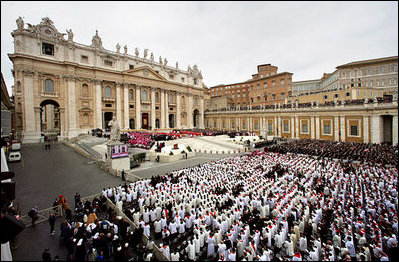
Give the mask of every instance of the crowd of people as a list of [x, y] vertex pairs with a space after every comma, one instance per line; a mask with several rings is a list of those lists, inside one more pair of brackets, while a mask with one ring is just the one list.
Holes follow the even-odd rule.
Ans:
[[257, 260], [261, 261], [278, 260], [308, 261], [327, 260], [393, 260], [397, 254], [398, 218], [397, 214], [398, 202], [397, 184], [398, 172], [396, 167], [388, 167], [371, 163], [354, 163], [318, 157], [255, 151], [252, 155], [238, 156], [199, 165], [117, 187], [103, 190], [103, 194], [112, 200], [159, 248], [171, 260], [184, 260], [217, 259], [222, 261]]
[[[49, 217], [50, 231], [50, 235], [59, 234], [60, 244], [65, 246], [67, 251], [67, 256], [64, 258], [57, 253], [53, 260], [74, 261], [116, 261], [143, 260], [152, 252], [145, 246], [141, 243], [142, 231], [131, 228], [128, 222], [120, 216], [117, 216], [117, 212], [111, 207], [107, 207], [107, 201], [106, 196], [102, 195], [90, 201], [86, 200], [82, 202], [78, 193], [75, 194], [75, 207], [72, 212], [64, 197], [60, 196], [57, 202], [61, 205], [66, 213], [65, 219], [61, 222], [59, 230], [55, 229], [56, 216], [52, 212]], [[47, 247], [42, 255], [43, 261], [48, 261], [52, 260], [51, 250]], [[65, 204], [65, 208], [62, 204], [63, 200]]]
[[266, 147], [265, 151], [281, 153], [283, 154], [288, 153], [292, 153], [310, 155], [330, 158], [345, 159], [356, 161], [375, 163], [386, 165], [395, 165], [398, 169], [398, 143], [394, 146], [382, 143], [380, 144], [371, 144], [352, 142], [342, 142], [322, 140], [301, 139], [299, 140], [293, 140], [289, 142]]

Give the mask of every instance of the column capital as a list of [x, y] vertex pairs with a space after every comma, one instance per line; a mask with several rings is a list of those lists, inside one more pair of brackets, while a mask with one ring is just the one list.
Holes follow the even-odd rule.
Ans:
[[76, 76], [70, 75], [63, 75], [62, 77], [67, 81], [76, 81], [78, 78]]
[[101, 85], [102, 81], [103, 80], [97, 79], [92, 79], [92, 82], [97, 85]]
[[37, 71], [28, 69], [22, 69], [21, 71], [24, 75], [29, 76], [30, 76], [34, 74], [38, 72]]

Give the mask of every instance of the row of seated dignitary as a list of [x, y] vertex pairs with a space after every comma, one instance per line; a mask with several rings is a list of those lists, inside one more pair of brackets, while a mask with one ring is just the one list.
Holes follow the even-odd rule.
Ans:
[[324, 260], [385, 260], [394, 257], [397, 252], [398, 219], [397, 214], [397, 169], [376, 164], [358, 164], [334, 160], [287, 154], [257, 152], [250, 155], [238, 156], [207, 163], [117, 187], [104, 189], [103, 194], [110, 198], [148, 237], [155, 240], [167, 257], [190, 260], [215, 259], [232, 261], [239, 260], [305, 260], [309, 261]]

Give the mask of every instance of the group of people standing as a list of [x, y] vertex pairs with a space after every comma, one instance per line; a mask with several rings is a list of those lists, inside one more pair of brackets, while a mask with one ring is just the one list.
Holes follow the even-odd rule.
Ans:
[[380, 260], [393, 259], [397, 250], [398, 221], [397, 210], [397, 184], [398, 172], [396, 167], [386, 167], [380, 164], [368, 163], [353, 163], [336, 160], [288, 154], [256, 152], [250, 155], [232, 157], [172, 172], [166, 175], [138, 181], [125, 186], [104, 189], [103, 194], [114, 201], [117, 207], [125, 212], [139, 228], [142, 228], [145, 235], [156, 242], [162, 252], [170, 259], [198, 260], [203, 259], [214, 259], [230, 261], [243, 260], [292, 260], [296, 261], [337, 260]]

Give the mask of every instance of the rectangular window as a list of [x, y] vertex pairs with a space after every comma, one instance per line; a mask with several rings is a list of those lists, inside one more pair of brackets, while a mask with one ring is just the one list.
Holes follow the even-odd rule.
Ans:
[[321, 121], [323, 122], [322, 127], [323, 127], [322, 134], [325, 135], [332, 135], [331, 130], [331, 121], [326, 120], [328, 121]]
[[289, 133], [289, 120], [283, 120], [283, 132], [285, 133]]
[[81, 58], [81, 62], [86, 63], [88, 63], [88, 56], [84, 55], [82, 55]]
[[242, 124], [242, 129], [246, 129], [246, 125], [244, 121]]
[[258, 123], [255, 123], [254, 128], [256, 130], [258, 130]]
[[281, 85], [284, 85], [285, 81], [284, 79], [281, 79]]
[[46, 55], [49, 55], [54, 56], [54, 46], [53, 44], [45, 43], [43, 41], [42, 46], [42, 53]]
[[308, 134], [309, 132], [308, 127], [308, 123], [302, 123], [301, 130], [301, 134]]
[[381, 74], [383, 73], [383, 68], [381, 67], [379, 68], [378, 69], [378, 73]]
[[181, 79], [182, 84], [183, 83], [185, 82], [185, 78], [183, 76]]
[[351, 125], [350, 128], [350, 136], [359, 136], [358, 131], [358, 126], [356, 125]]

